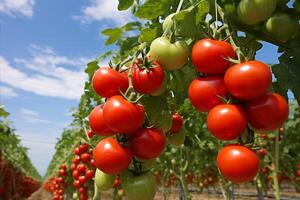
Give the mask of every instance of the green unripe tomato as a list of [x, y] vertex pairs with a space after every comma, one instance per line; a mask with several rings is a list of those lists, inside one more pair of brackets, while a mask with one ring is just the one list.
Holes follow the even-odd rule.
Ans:
[[187, 62], [189, 54], [189, 48], [185, 42], [183, 41], [176, 41], [175, 43], [171, 43], [167, 38], [163, 37], [159, 37], [152, 41], [150, 48], [149, 54], [151, 58], [158, 61], [165, 69], [170, 70], [177, 70], [181, 68]]
[[116, 176], [114, 175], [110, 175], [105, 173], [98, 169], [96, 169], [95, 178], [95, 182], [97, 187], [99, 191], [106, 191], [112, 188], [115, 180], [116, 178]]
[[244, 23], [248, 25], [254, 25], [259, 23], [265, 20], [269, 17], [271, 16], [275, 9], [276, 8], [277, 0], [241, 0], [237, 7], [237, 14], [240, 20]]
[[127, 200], [153, 200], [155, 196], [157, 188], [157, 185], [155, 177], [151, 174], [149, 173], [145, 173], [141, 175], [137, 176], [133, 175], [131, 172], [127, 172], [123, 174], [122, 174], [121, 178], [123, 190], [124, 190]]
[[186, 135], [184, 129], [181, 129], [181, 131], [177, 133], [168, 134], [167, 137], [167, 139], [168, 143], [175, 146], [179, 146], [183, 144], [185, 140]]
[[273, 15], [266, 21], [265, 26], [266, 33], [278, 40], [285, 42], [292, 38], [298, 31], [299, 29], [299, 24], [297, 20], [293, 19], [288, 15], [283, 13], [276, 13]]

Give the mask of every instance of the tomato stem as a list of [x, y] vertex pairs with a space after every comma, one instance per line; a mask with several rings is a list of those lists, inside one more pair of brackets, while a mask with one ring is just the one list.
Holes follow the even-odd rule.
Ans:
[[273, 162], [272, 173], [273, 182], [274, 194], [276, 200], [280, 200], [280, 189], [278, 177], [279, 165], [279, 141], [280, 131], [276, 131], [275, 143], [275, 147], [274, 154], [275, 152], [274, 160], [276, 162]]

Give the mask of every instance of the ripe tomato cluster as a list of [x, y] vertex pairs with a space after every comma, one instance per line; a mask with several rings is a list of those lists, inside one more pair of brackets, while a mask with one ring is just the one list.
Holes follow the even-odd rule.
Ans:
[[57, 177], [51, 178], [46, 181], [43, 186], [43, 188], [49, 192], [53, 193], [52, 196], [53, 196], [53, 200], [63, 200], [64, 198], [65, 189], [67, 186], [67, 182], [66, 184], [65, 179], [67, 175], [67, 168], [65, 164], [64, 164], [60, 166], [60, 169], [58, 173], [59, 176]]
[[[253, 60], [231, 65], [230, 59], [236, 59], [236, 54], [232, 46], [228, 42], [209, 39], [201, 39], [194, 44], [191, 55], [192, 63], [200, 74], [201, 72], [201, 77], [195, 79], [189, 86], [188, 95], [191, 102], [196, 109], [202, 112], [208, 112], [207, 121], [207, 125], [209, 130], [213, 136], [220, 140], [227, 141], [236, 139], [250, 128], [260, 131], [272, 131], [281, 127], [288, 116], [288, 105], [285, 99], [277, 93], [267, 93], [272, 83], [272, 73], [267, 65], [259, 61]], [[255, 152], [247, 147], [236, 144], [231, 144], [220, 150], [217, 159], [217, 164], [223, 176], [235, 183], [246, 182], [252, 180], [258, 172], [259, 166], [259, 160]]]
[[40, 183], [30, 177], [28, 177], [23, 173], [16, 169], [12, 163], [4, 159], [0, 153], [0, 199], [7, 200], [15, 200], [27, 198], [40, 187]]
[[[147, 117], [144, 106], [136, 101], [126, 97], [125, 93], [131, 92], [131, 94], [143, 94], [155, 96], [162, 94], [165, 89], [165, 72], [163, 67], [157, 62], [150, 61], [151, 55], [137, 60], [133, 62], [133, 66], [129, 66], [127, 71], [120, 72], [114, 69], [106, 67], [101, 67], [95, 72], [92, 80], [93, 88], [97, 94], [106, 99], [105, 103], [97, 106], [92, 110], [89, 116], [89, 123], [91, 130], [86, 133], [90, 137], [97, 135], [103, 137], [93, 150], [93, 157], [97, 168], [95, 178], [95, 182], [99, 191], [105, 191], [113, 187], [118, 187], [122, 179], [122, 187], [128, 199], [137, 198], [135, 190], [145, 191], [150, 199], [154, 197], [156, 190], [156, 182], [153, 175], [145, 171], [149, 169], [156, 158], [160, 156], [166, 145], [167, 141], [165, 132], [159, 126], [153, 126]], [[183, 118], [177, 113], [173, 113], [172, 118], [172, 124], [166, 132], [172, 142], [178, 144], [178, 140], [172, 138], [172, 135], [179, 135], [183, 124]], [[131, 73], [131, 78], [132, 88], [129, 87], [128, 73]], [[119, 178], [115, 178], [117, 174]], [[142, 191], [139, 195], [143, 195]]]
[[95, 177], [95, 166], [94, 161], [92, 157], [89, 144], [85, 143], [77, 146], [74, 151], [74, 155], [75, 155], [70, 166], [70, 171], [72, 172], [72, 176], [74, 180], [73, 183], [73, 187], [77, 189], [80, 195], [80, 197], [79, 195], [80, 200], [84, 200], [88, 199], [88, 192], [87, 185], [90, 180]]

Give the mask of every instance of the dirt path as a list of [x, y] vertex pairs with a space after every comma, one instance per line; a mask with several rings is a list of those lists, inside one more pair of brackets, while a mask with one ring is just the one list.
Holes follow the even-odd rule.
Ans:
[[40, 189], [33, 193], [27, 200], [52, 200], [52, 198], [50, 194], [51, 193], [49, 193], [42, 188], [40, 188]]

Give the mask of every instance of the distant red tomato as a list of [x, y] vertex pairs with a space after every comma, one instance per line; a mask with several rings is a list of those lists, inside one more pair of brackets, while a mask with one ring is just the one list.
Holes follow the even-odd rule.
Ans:
[[176, 133], [178, 132], [182, 129], [184, 122], [182, 116], [177, 113], [173, 113], [172, 116], [172, 126], [170, 130], [168, 131], [172, 133]]

